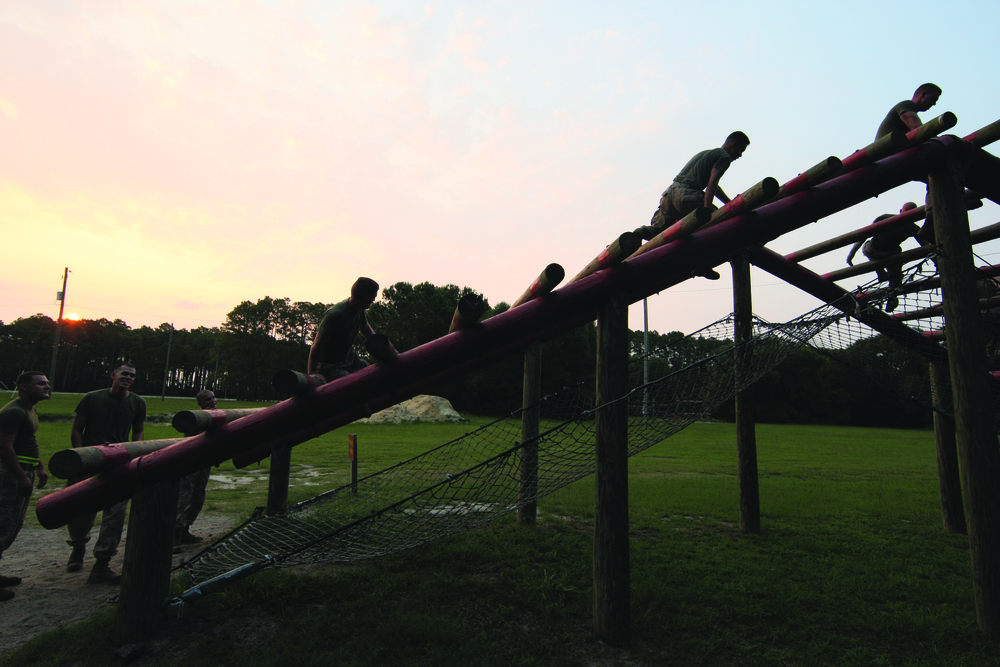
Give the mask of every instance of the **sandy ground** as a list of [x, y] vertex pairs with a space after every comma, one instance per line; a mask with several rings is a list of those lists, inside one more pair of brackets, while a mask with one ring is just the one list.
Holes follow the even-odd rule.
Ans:
[[[39, 634], [86, 619], [95, 612], [115, 603], [119, 587], [103, 584], [87, 584], [87, 578], [93, 562], [92, 552], [88, 551], [82, 571], [72, 573], [65, 572], [70, 549], [66, 542], [66, 529], [49, 530], [38, 528], [24, 528], [0, 562], [0, 575], [23, 577], [22, 583], [10, 588], [17, 594], [13, 599], [0, 603], [0, 660], [8, 652]], [[192, 533], [211, 540], [226, 533], [234, 523], [230, 517], [201, 515], [191, 529]], [[183, 553], [174, 556], [174, 564], [200, 550], [201, 544], [186, 546]], [[111, 563], [112, 569], [120, 574], [124, 552], [124, 538], [118, 553]]]

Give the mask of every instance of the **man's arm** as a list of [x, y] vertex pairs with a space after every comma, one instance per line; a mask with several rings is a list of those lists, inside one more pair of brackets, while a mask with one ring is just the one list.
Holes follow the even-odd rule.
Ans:
[[144, 417], [133, 422], [131, 429], [131, 439], [133, 442], [142, 441], [144, 438]]
[[318, 349], [320, 349], [321, 341], [321, 335], [318, 331], [310, 349], [307, 364], [307, 374], [311, 375], [317, 372], [317, 367], [320, 362]]
[[26, 497], [30, 496], [32, 488], [32, 481], [24, 471], [18, 461], [14, 448], [14, 443], [17, 435], [13, 433], [0, 433], [0, 460], [5, 468], [10, 471], [15, 478], [17, 483], [18, 495]]
[[371, 336], [375, 334], [375, 332], [369, 323], [365, 321], [360, 329], [360, 333], [363, 335], [366, 340]]
[[709, 181], [706, 187], [704, 201], [704, 207], [710, 208], [716, 196], [724, 203], [729, 203], [730, 199], [721, 189], [719, 182], [724, 172], [717, 168], [712, 168]]
[[87, 424], [87, 418], [85, 414], [76, 413], [75, 415], [73, 424], [71, 428], [71, 444], [73, 448], [78, 448], [83, 447], [83, 431]]
[[864, 244], [864, 238], [853, 245], [847, 257], [847, 263], [849, 266], [853, 266], [852, 260], [858, 251]]
[[900, 120], [911, 130], [921, 127], [922, 123], [917, 113], [911, 110], [907, 110], [899, 115]]

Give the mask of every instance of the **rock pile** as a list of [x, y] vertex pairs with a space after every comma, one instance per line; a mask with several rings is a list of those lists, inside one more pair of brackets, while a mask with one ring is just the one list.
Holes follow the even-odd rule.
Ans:
[[359, 423], [391, 423], [396, 424], [414, 422], [462, 422], [466, 421], [452, 406], [448, 400], [441, 397], [426, 395], [418, 395], [418, 396], [376, 413], [369, 418], [358, 420]]

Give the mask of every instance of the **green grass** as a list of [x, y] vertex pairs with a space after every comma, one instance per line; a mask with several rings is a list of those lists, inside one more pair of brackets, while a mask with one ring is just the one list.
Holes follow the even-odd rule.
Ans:
[[[760, 425], [757, 430], [763, 530], [758, 536], [739, 533], [734, 426], [726, 424], [697, 424], [630, 460], [631, 608], [632, 645], [614, 650], [591, 635], [593, 482], [587, 478], [540, 501], [541, 522], [535, 529], [517, 525], [509, 517], [478, 530], [370, 562], [325, 566], [307, 573], [265, 572], [194, 606], [162, 631], [172, 641], [149, 652], [142, 662], [148, 665], [552, 665], [1000, 665], [1000, 648], [977, 631], [967, 537], [942, 531], [933, 436], [927, 431]], [[7, 658], [8, 665], [111, 665], [113, 612], [36, 640]], [[471, 428], [463, 425], [358, 426], [364, 457], [392, 463]], [[293, 459], [327, 472], [346, 468], [346, 429], [293, 450]], [[231, 512], [237, 505], [210, 489], [210, 504]]]

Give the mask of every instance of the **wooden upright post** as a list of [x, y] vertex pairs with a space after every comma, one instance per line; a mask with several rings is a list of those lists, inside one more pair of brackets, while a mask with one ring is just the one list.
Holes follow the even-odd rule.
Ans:
[[145, 489], [134, 497], [131, 504], [119, 600], [115, 623], [115, 638], [118, 645], [141, 643], [152, 637], [166, 617], [164, 604], [169, 588], [170, 575], [178, 498], [179, 480], [173, 479], [158, 483]]
[[623, 399], [628, 389], [628, 325], [627, 302], [613, 296], [598, 307], [598, 329], [596, 403], [599, 407], [595, 419], [596, 443], [594, 565], [594, 600], [593, 621], [595, 634], [608, 645], [623, 646], [630, 642], [630, 587], [628, 513], [628, 419], [627, 400]]
[[978, 305], [975, 279], [971, 270], [973, 259], [963, 188], [959, 181], [959, 161], [953, 156], [941, 169], [929, 174], [929, 197], [933, 205], [933, 218], [936, 237], [940, 251], [939, 261], [944, 299], [949, 360], [956, 428], [956, 441], [961, 463], [961, 476], [966, 508], [978, 624], [981, 631], [995, 637], [1000, 635], [1000, 493], [1000, 455], [994, 421], [985, 344]]
[[942, 361], [929, 361], [931, 395], [933, 407], [933, 419], [940, 493], [944, 530], [965, 535], [967, 529], [962, 500], [961, 483], [955, 433], [955, 420], [941, 412], [947, 405], [951, 392], [948, 365]]
[[288, 497], [291, 451], [291, 446], [274, 447], [271, 453], [269, 473], [269, 486], [267, 504], [267, 514], [272, 515], [279, 514], [284, 510]]
[[526, 349], [524, 358], [523, 401], [521, 439], [524, 445], [520, 451], [520, 480], [519, 493], [521, 500], [518, 505], [518, 523], [532, 525], [536, 522], [537, 510], [538, 458], [538, 438], [540, 419], [541, 377], [541, 341], [533, 341]]
[[[736, 437], [738, 464], [740, 531], [747, 533], [760, 533], [759, 483], [755, 431], [755, 418], [749, 392], [740, 390], [735, 397]], [[752, 300], [750, 268], [747, 252], [743, 252], [731, 261], [733, 280], [734, 308], [734, 339], [737, 349], [734, 366], [735, 380], [739, 385], [743, 376], [749, 373], [749, 367], [752, 361], [745, 343], [752, 338]]]

